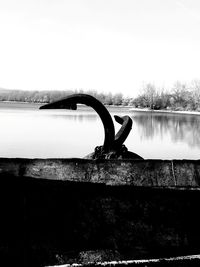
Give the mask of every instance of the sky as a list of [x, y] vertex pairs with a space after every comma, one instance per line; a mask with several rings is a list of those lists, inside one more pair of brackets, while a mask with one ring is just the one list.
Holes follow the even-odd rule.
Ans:
[[136, 96], [146, 83], [152, 83], [156, 86], [168, 88], [178, 80], [184, 82], [189, 82], [194, 79], [200, 79], [200, 0], [194, 0], [56, 0], [0, 0], [0, 88], [35, 90], [59, 90], [72, 89], [95, 90], [99, 92], [123, 93], [128, 96]]

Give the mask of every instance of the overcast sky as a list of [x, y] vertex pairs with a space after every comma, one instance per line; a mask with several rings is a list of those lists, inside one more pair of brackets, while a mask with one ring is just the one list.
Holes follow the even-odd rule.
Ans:
[[151, 82], [158, 86], [168, 86], [178, 80], [187, 82], [200, 77], [200, 0], [60, 0], [0, 0], [0, 87], [7, 88], [30, 89], [93, 89], [100, 91], [121, 92], [126, 95], [136, 95], [144, 83]]

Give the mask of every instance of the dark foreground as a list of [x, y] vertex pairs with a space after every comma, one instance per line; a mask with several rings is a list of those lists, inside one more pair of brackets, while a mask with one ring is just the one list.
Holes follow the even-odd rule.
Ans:
[[0, 205], [2, 225], [0, 229], [0, 259], [10, 266], [9, 261], [13, 259], [22, 266], [47, 266], [59, 264], [67, 264], [78, 263], [92, 266], [96, 265], [101, 266], [105, 262], [106, 266], [182, 266], [196, 266], [200, 264], [199, 256], [190, 258], [179, 258], [175, 260], [133, 261], [135, 260], [183, 256], [200, 254], [200, 217], [198, 216], [200, 199], [200, 161], [116, 161], [112, 160], [106, 161], [96, 161], [72, 159], [68, 160], [44, 160], [0, 159]]

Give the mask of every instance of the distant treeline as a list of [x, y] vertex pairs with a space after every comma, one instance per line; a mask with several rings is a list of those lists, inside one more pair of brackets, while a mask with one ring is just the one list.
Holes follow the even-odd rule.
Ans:
[[166, 90], [160, 88], [156, 88], [156, 86], [150, 83], [147, 84], [143, 87], [139, 96], [134, 98], [132, 97], [124, 97], [122, 93], [113, 94], [111, 93], [100, 93], [94, 90], [87, 91], [77, 90], [53, 91], [32, 91], [12, 90], [8, 90], [0, 89], [0, 101], [16, 101], [25, 102], [44, 103], [48, 103], [65, 97], [72, 94], [77, 93], [85, 93], [89, 94], [93, 96], [106, 105], [129, 106], [139, 108], [146, 108], [154, 110], [164, 109], [175, 110], [183, 110], [200, 111], [200, 80], [195, 80], [189, 84], [178, 82], [175, 83], [173, 87], [166, 91]]
[[193, 80], [190, 84], [182, 83], [178, 81], [175, 83], [171, 89], [167, 91], [163, 89], [157, 88], [152, 84], [146, 84], [141, 94], [136, 98], [132, 99], [131, 104], [132, 105], [139, 108], [148, 108], [154, 110], [167, 109], [172, 110], [183, 111], [187, 110], [188, 111], [200, 111], [200, 80]]
[[93, 96], [99, 100], [106, 105], [122, 105], [123, 103], [123, 95], [120, 93], [115, 94], [107, 93], [99, 93], [94, 90], [86, 91], [81, 90], [77, 90], [53, 91], [34, 91], [14, 90], [10, 90], [0, 89], [0, 101], [18, 101], [22, 102], [43, 103], [50, 103], [50, 102], [58, 100], [72, 94], [79, 93], [85, 93]]

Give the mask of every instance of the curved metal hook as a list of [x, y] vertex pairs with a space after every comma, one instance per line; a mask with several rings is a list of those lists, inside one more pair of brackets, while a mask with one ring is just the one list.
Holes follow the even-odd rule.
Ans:
[[128, 116], [118, 117], [120, 116], [115, 115], [114, 117], [116, 121], [117, 122], [122, 125], [121, 127], [115, 136], [114, 146], [117, 147], [121, 147], [128, 136], [132, 128], [132, 119]]
[[91, 107], [97, 112], [100, 117], [104, 127], [105, 134], [103, 148], [104, 152], [108, 152], [109, 151], [113, 148], [115, 137], [115, 131], [113, 122], [110, 114], [103, 104], [95, 98], [92, 96], [85, 94], [74, 94], [65, 98], [40, 107], [40, 109], [71, 109], [76, 110], [77, 108], [77, 103], [84, 104]]

